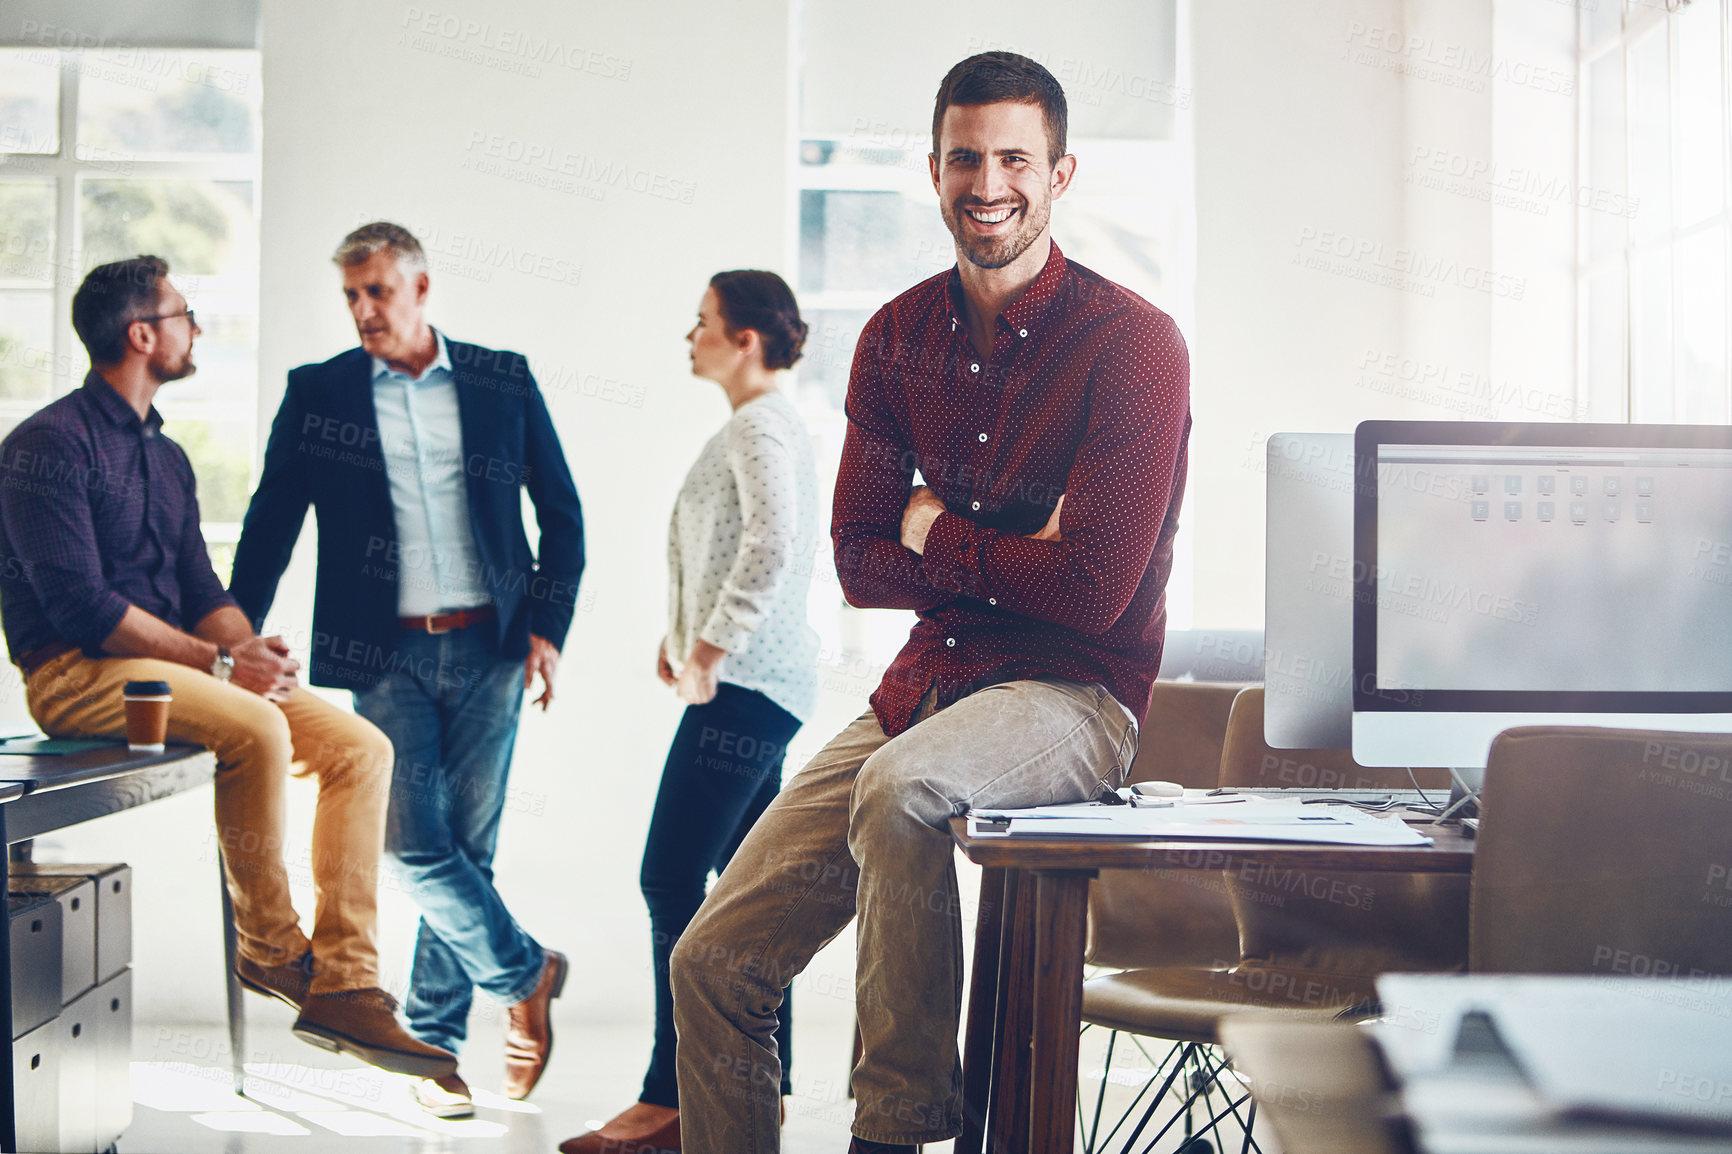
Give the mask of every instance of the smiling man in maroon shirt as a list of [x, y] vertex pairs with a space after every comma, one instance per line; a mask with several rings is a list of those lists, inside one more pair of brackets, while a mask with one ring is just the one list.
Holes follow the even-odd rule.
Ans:
[[960, 62], [941, 84], [934, 115], [933, 182], [959, 258], [955, 269], [917, 285], [880, 310], [861, 333], [846, 403], [849, 426], [834, 499], [832, 534], [839, 577], [852, 605], [916, 610], [920, 620], [863, 714], [812, 760], [757, 823], [678, 945], [673, 961], [683, 1139], [687, 1150], [767, 1152], [778, 1148], [775, 1010], [783, 986], [858, 913], [856, 1002], [864, 1052], [853, 1073], [855, 1151], [898, 1151], [956, 1136], [961, 1126], [956, 1038], [963, 990], [959, 902], [947, 819], [972, 807], [1014, 807], [1082, 800], [1119, 783], [1136, 750], [1136, 725], [1159, 665], [1188, 431], [1189, 356], [1173, 321], [1139, 297], [1065, 258], [1050, 237], [1050, 205], [1070, 187], [1077, 160], [1065, 153], [1066, 109], [1059, 83], [1035, 61], [997, 51]]

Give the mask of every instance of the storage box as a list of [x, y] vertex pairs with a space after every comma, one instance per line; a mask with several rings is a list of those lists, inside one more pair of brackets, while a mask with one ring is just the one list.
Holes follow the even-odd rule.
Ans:
[[62, 1009], [60, 1016], [42, 1029], [57, 1032], [59, 1059], [59, 1144], [55, 1149], [67, 1154], [93, 1154], [106, 1147], [97, 1145], [96, 1110], [98, 1101], [99, 1017], [94, 988]]
[[62, 914], [62, 946], [60, 960], [61, 985], [59, 999], [62, 1006], [69, 1004], [96, 984], [96, 912], [95, 887], [90, 879], [82, 877], [37, 877], [26, 875], [11, 877], [12, 893], [42, 894], [51, 896], [60, 902]]
[[53, 896], [17, 894], [9, 896], [9, 926], [11, 950], [12, 1020], [13, 1037], [17, 1039], [40, 1027], [58, 1014], [61, 1008], [62, 906]]
[[114, 1145], [133, 1119], [133, 1102], [130, 1075], [132, 1055], [132, 973], [128, 967], [101, 984], [86, 997], [94, 1003], [89, 1015], [95, 1022], [97, 1053], [96, 1064], [95, 1149], [105, 1150]]
[[62, 1149], [59, 1127], [59, 1074], [58, 1018], [38, 1027], [14, 1041], [14, 1068], [16, 1149], [22, 1151], [58, 1151]]
[[129, 865], [122, 863], [70, 863], [29, 862], [12, 864], [12, 877], [83, 877], [91, 879], [95, 888], [96, 920], [96, 939], [95, 982], [105, 982], [130, 966], [132, 943], [132, 872]]

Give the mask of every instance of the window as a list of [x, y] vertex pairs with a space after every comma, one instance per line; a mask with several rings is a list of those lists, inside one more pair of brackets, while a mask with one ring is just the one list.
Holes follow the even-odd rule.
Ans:
[[185, 448], [195, 467], [205, 532], [220, 575], [226, 576], [249, 493], [256, 422], [258, 286], [259, 65], [257, 52], [236, 50], [185, 51], [120, 47], [78, 50], [0, 49], [0, 436], [48, 401], [80, 385], [89, 363], [70, 325], [70, 301], [84, 275], [95, 265], [145, 252], [164, 257], [204, 330], [195, 347], [196, 375], [165, 386], [156, 399], [169, 435]]
[[1580, 12], [1582, 160], [1578, 201], [1582, 387], [1592, 419], [1643, 422], [1724, 422], [1732, 418], [1732, 384], [1728, 377], [1728, 244], [1732, 242], [1727, 195], [1729, 162], [1727, 55], [1730, 0], [1604, 0]]

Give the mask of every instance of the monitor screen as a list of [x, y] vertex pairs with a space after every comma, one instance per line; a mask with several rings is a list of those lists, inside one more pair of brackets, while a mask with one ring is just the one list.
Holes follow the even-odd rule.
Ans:
[[1356, 433], [1356, 469], [1376, 483], [1362, 485], [1355, 496], [1354, 713], [1721, 714], [1732, 712], [1732, 427], [1367, 421]]

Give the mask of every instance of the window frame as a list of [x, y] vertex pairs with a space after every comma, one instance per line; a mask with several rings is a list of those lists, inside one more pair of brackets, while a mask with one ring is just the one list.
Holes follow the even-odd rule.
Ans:
[[[7, 295], [49, 292], [52, 297], [52, 371], [48, 397], [28, 400], [0, 399], [0, 421], [13, 424], [81, 385], [83, 377], [73, 372], [89, 363], [71, 323], [71, 303], [81, 279], [84, 249], [81, 207], [86, 180], [189, 180], [245, 183], [250, 187], [253, 218], [259, 220], [262, 185], [262, 143], [256, 131], [251, 153], [158, 159], [129, 155], [125, 174], [114, 173], [111, 159], [80, 160], [78, 130], [81, 86], [87, 59], [93, 55], [88, 50], [20, 47], [16, 51], [53, 55], [58, 71], [58, 150], [54, 153], [0, 153], [0, 183], [54, 183], [54, 212], [48, 261], [53, 277], [52, 287], [6, 286], [0, 292]], [[237, 424], [248, 430], [249, 487], [256, 481], [257, 393], [257, 324], [261, 311], [254, 279], [254, 389], [228, 392], [220, 399], [179, 400], [170, 388], [159, 394], [154, 403], [167, 422], [190, 421]], [[213, 553], [231, 554], [240, 532], [240, 522], [204, 520], [201, 527]]]
[[[1645, 421], [1653, 408], [1664, 406], [1670, 423], [1678, 421], [1686, 403], [1679, 367], [1682, 338], [1678, 308], [1679, 290], [1677, 253], [1692, 240], [1719, 228], [1722, 242], [1723, 300], [1732, 308], [1732, 0], [1610, 0], [1621, 5], [1618, 26], [1590, 40], [1591, 9], [1581, 8], [1578, 19], [1578, 189], [1593, 188], [1592, 160], [1596, 126], [1590, 78], [1594, 64], [1619, 55], [1623, 159], [1622, 195], [1630, 197], [1637, 152], [1636, 93], [1630, 81], [1632, 57], [1649, 36], [1662, 35], [1666, 43], [1667, 222], [1663, 234], [1638, 239], [1629, 216], [1623, 224], [1623, 243], [1613, 251], [1595, 256], [1592, 249], [1592, 215], [1578, 210], [1576, 277], [1578, 329], [1577, 397], [1592, 402], [1593, 292], [1605, 278], [1622, 278], [1620, 391], [1617, 421]], [[1719, 23], [1722, 200], [1718, 211], [1690, 223], [1679, 223], [1684, 196], [1679, 141], [1682, 135], [1681, 14], [1693, 4], [1711, 4], [1718, 9]], [[1666, 336], [1669, 365], [1664, 396], [1645, 388], [1638, 359], [1640, 288], [1634, 274], [1642, 260], [1662, 257], [1666, 265]], [[1732, 323], [1722, 336], [1719, 412], [1723, 421], [1732, 411]]]

